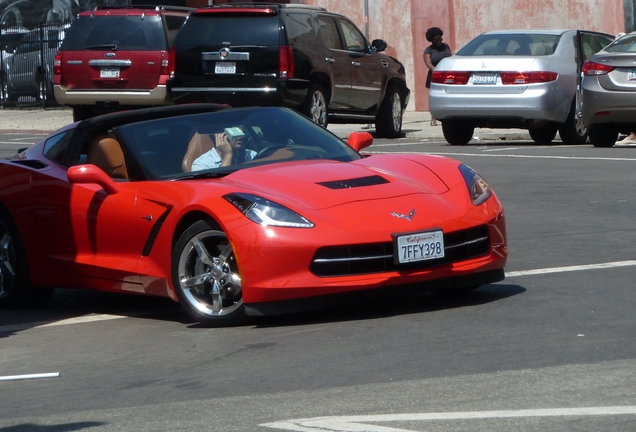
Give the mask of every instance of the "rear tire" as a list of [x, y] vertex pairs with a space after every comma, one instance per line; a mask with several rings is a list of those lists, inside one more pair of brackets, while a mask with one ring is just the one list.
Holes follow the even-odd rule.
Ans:
[[75, 122], [87, 119], [92, 117], [94, 114], [92, 107], [88, 106], [74, 106], [73, 109], [73, 121]]
[[315, 83], [310, 86], [307, 97], [301, 109], [301, 113], [314, 122], [327, 129], [328, 121], [328, 102], [323, 87], [320, 85]]
[[589, 130], [589, 137], [594, 147], [613, 147], [617, 140], [619, 135], [618, 130], [610, 126], [606, 125], [600, 125], [596, 126], [590, 126], [588, 130]]
[[20, 236], [16, 226], [9, 214], [4, 210], [0, 210], [0, 308], [13, 308], [35, 306], [46, 302], [52, 295], [54, 289], [39, 289], [31, 288], [29, 282], [27, 260]]
[[531, 137], [536, 143], [541, 144], [550, 144], [554, 139], [556, 135], [557, 131], [557, 127], [552, 125], [548, 126], [542, 127], [529, 127], [529, 133]]
[[385, 97], [376, 116], [375, 124], [378, 137], [385, 138], [396, 138], [401, 136], [403, 115], [403, 111], [400, 93], [398, 89], [392, 84], [387, 90]]
[[469, 143], [473, 136], [474, 132], [474, 127], [463, 124], [461, 122], [453, 120], [442, 120], [442, 130], [445, 138], [448, 143], [452, 145], [465, 145]]
[[562, 125], [558, 129], [561, 140], [567, 144], [582, 144], [586, 142], [588, 137], [588, 131], [580, 118], [576, 116], [576, 108], [575, 103], [573, 100], [566, 122]]

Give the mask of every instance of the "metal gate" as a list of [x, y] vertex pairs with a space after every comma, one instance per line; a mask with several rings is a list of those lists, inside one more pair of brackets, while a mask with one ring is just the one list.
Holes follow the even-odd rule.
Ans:
[[53, 71], [54, 59], [61, 44], [70, 22], [47, 22], [41, 24], [35, 29], [29, 30], [22, 27], [0, 28], [0, 93], [0, 98], [4, 108], [31, 107], [60, 107], [53, 93]]

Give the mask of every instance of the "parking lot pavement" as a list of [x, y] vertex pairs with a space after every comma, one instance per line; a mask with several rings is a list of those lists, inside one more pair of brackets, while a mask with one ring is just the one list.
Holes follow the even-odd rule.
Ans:
[[[39, 133], [46, 134], [72, 123], [72, 111], [68, 109], [48, 109], [18, 110], [0, 109], [0, 133], [20, 132]], [[403, 132], [404, 138], [435, 141], [444, 140], [441, 123], [436, 126], [430, 126], [430, 113], [425, 111], [406, 111], [403, 117]], [[514, 129], [491, 129], [479, 128], [475, 130], [473, 139], [486, 141], [501, 140], [513, 141], [518, 140], [530, 140], [528, 132], [524, 130]], [[365, 131], [374, 132], [374, 125], [354, 124], [330, 124], [327, 128], [342, 138], [347, 138], [352, 131]]]

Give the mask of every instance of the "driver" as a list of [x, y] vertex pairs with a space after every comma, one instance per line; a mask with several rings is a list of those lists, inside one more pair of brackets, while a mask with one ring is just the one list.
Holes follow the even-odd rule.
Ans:
[[257, 152], [244, 148], [244, 141], [245, 134], [240, 127], [230, 127], [220, 133], [216, 133], [211, 137], [214, 142], [214, 146], [208, 151], [204, 153], [193, 161], [191, 170], [194, 171], [233, 165], [253, 160]]

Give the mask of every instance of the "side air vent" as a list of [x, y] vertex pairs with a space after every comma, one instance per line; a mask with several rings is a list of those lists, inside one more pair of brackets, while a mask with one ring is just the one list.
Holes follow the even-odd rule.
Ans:
[[20, 165], [26, 166], [35, 169], [42, 169], [47, 167], [47, 165], [39, 161], [35, 160], [13, 160], [10, 162]]
[[382, 177], [378, 175], [370, 176], [352, 179], [334, 181], [324, 182], [317, 183], [328, 188], [333, 189], [341, 189], [363, 187], [368, 186], [372, 186], [382, 184], [389, 183], [389, 181]]

